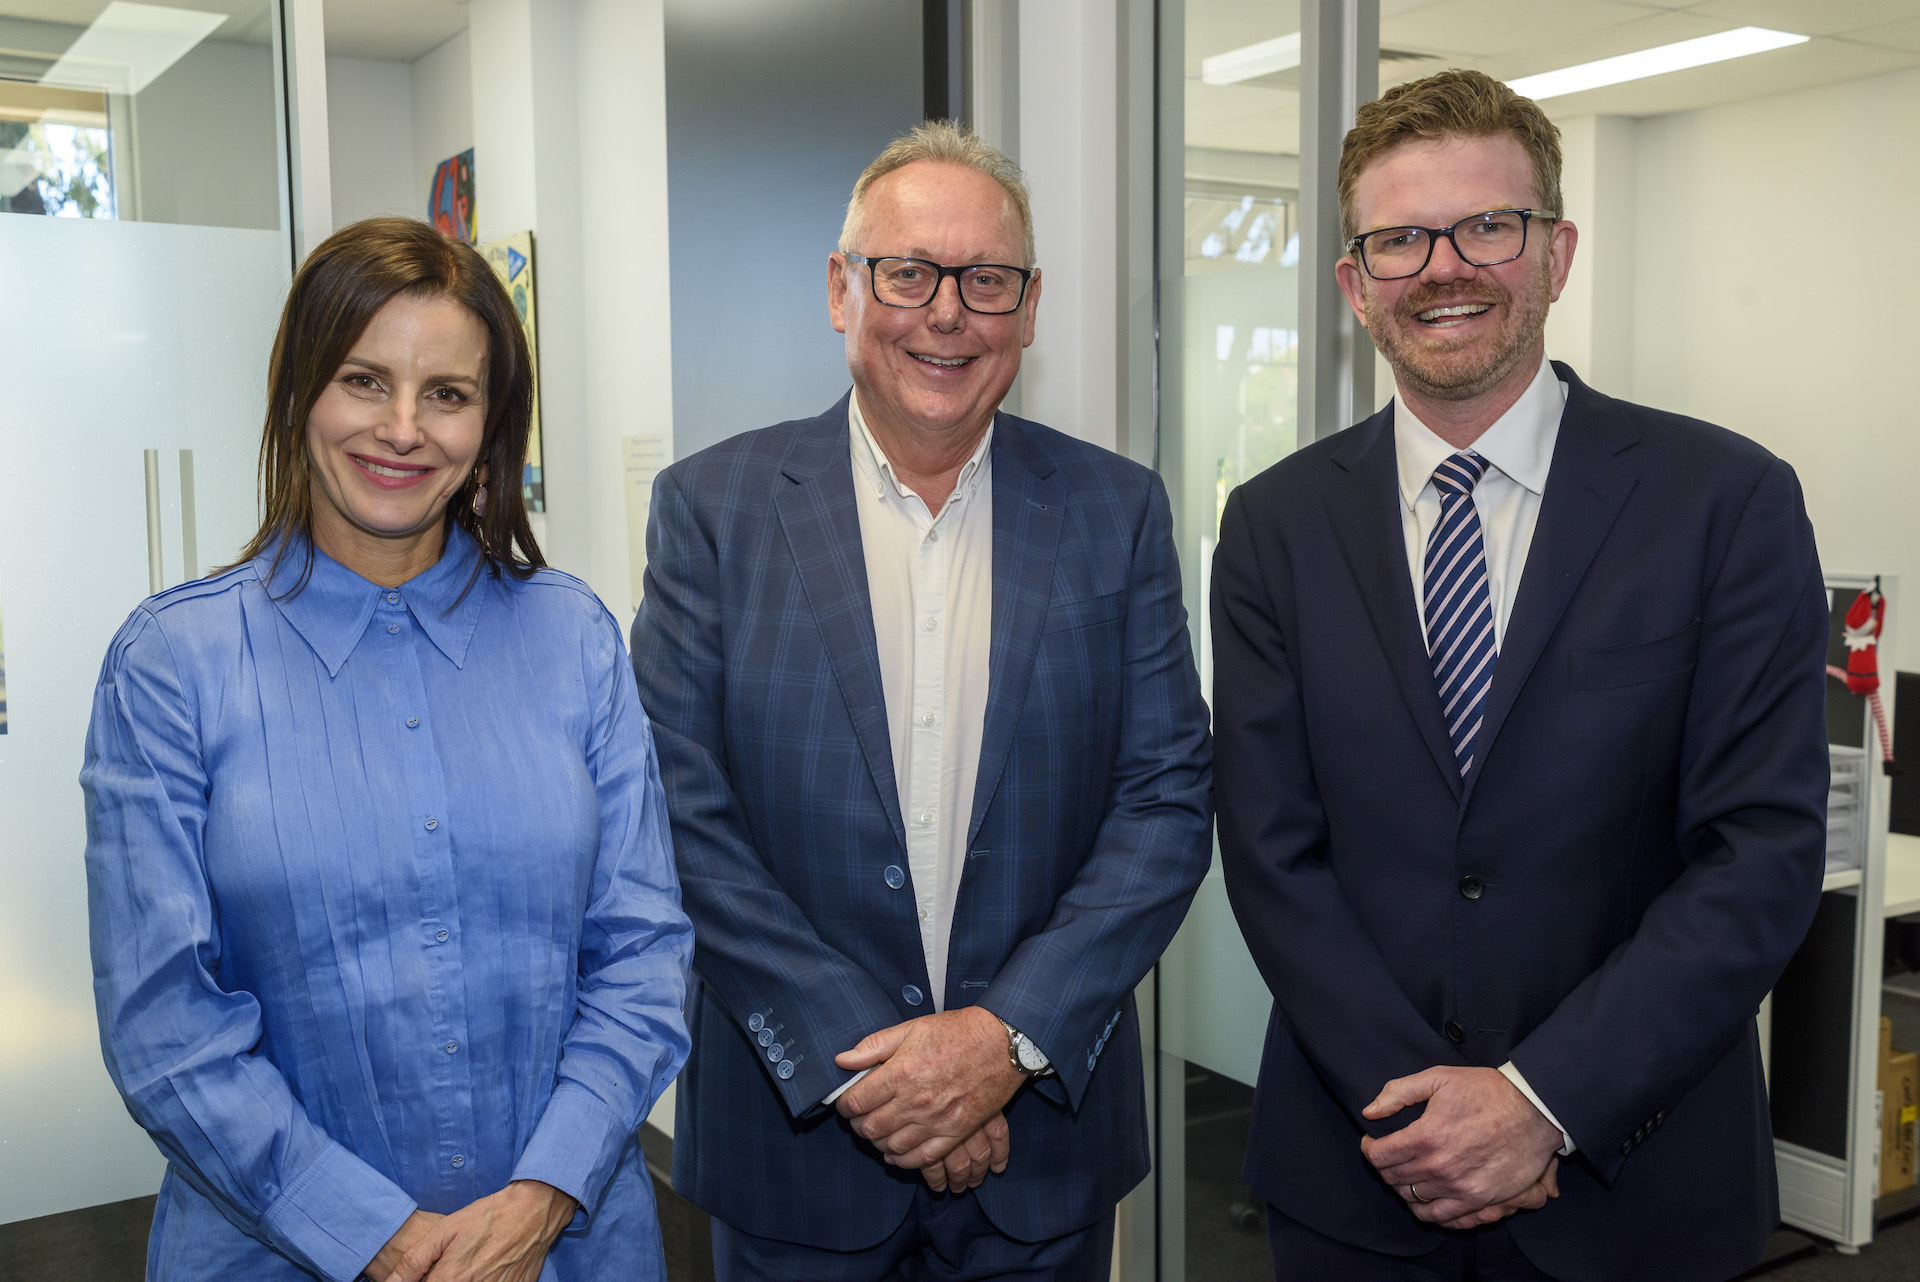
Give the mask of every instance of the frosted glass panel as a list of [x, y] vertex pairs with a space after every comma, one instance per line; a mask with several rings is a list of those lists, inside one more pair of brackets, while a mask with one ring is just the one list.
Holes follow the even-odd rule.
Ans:
[[156, 451], [161, 578], [172, 585], [233, 557], [255, 526], [254, 473], [264, 401], [265, 363], [288, 278], [289, 248], [281, 232], [0, 216], [0, 351], [7, 394], [0, 402], [0, 623], [4, 629], [5, 733], [0, 735], [0, 1223], [147, 1194], [158, 1188], [163, 1163], [148, 1138], [130, 1121], [102, 1066], [92, 1002], [83, 863], [85, 830], [78, 776], [93, 686], [105, 649], [122, 619], [149, 592], [148, 450]]

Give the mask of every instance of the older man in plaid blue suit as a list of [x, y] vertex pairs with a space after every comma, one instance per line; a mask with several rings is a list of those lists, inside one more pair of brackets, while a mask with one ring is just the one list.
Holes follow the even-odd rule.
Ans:
[[1025, 189], [1015, 166], [960, 127], [938, 122], [896, 141], [859, 179], [829, 272], [830, 314], [846, 338], [854, 392], [822, 415], [739, 436], [666, 469], [655, 484], [645, 599], [631, 638], [640, 691], [657, 736], [686, 907], [697, 928], [691, 1054], [677, 1100], [674, 1186], [712, 1215], [719, 1278], [1106, 1278], [1116, 1203], [1149, 1169], [1141, 1048], [1132, 991], [1173, 934], [1210, 859], [1210, 739], [1187, 636], [1165, 488], [1148, 469], [997, 409], [1032, 338], [1039, 290]]

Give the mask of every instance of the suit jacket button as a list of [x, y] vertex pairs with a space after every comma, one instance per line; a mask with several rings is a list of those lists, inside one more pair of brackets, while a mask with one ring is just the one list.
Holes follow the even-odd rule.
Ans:
[[782, 1081], [793, 1077], [795, 1070], [793, 1060], [783, 1060], [777, 1065], [776, 1074]]
[[1478, 900], [1484, 892], [1484, 882], [1476, 875], [1466, 875], [1459, 881], [1459, 891], [1461, 895], [1470, 900]]
[[785, 1049], [782, 1044], [776, 1043], [767, 1048], [767, 1056], [770, 1061], [777, 1063], [783, 1060]]
[[748, 1017], [747, 1026], [750, 1032], [758, 1033], [764, 1026], [764, 1019], [762, 1015], [756, 1012]]
[[885, 868], [883, 875], [885, 882], [890, 888], [898, 890], [904, 886], [906, 880], [904, 871], [898, 865], [890, 865]]
[[758, 1044], [763, 1048], [772, 1044], [774, 1035], [773, 1030], [762, 1027], [758, 1033], [757, 1038]]
[[1630, 1138], [1622, 1142], [1620, 1150], [1622, 1156], [1626, 1156], [1630, 1155], [1634, 1147], [1634, 1141]]
[[1444, 1026], [1444, 1033], [1449, 1040], [1456, 1044], [1464, 1043], [1466, 1036], [1465, 1029], [1456, 1021], [1448, 1020]]
[[908, 1005], [917, 1007], [923, 1003], [925, 997], [917, 985], [907, 984], [901, 990], [902, 996]]

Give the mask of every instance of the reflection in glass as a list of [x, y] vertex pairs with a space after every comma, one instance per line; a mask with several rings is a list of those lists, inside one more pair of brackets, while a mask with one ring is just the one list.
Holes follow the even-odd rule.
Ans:
[[193, 0], [193, 8], [115, 0], [76, 0], [56, 4], [0, 0], [0, 212], [273, 229], [280, 227], [280, 193], [269, 0]]

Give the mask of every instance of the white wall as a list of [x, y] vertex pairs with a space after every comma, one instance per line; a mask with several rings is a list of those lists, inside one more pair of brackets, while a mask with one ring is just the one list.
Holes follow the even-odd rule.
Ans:
[[[1920, 283], [1920, 255], [1910, 251], [1908, 229], [1920, 192], [1920, 71], [1908, 71], [1736, 105], [1642, 120], [1634, 127], [1636, 225], [1631, 388], [1602, 389], [1722, 424], [1758, 440], [1794, 466], [1802, 481], [1826, 569], [1898, 573], [1920, 583], [1920, 507], [1913, 498], [1920, 457], [1912, 374], [1920, 330], [1911, 302]], [[1920, 670], [1920, 627], [1906, 627], [1897, 658], [1902, 669]]]
[[417, 217], [427, 217], [431, 177], [437, 163], [475, 146], [471, 40], [465, 30], [411, 63], [413, 124], [411, 153], [413, 158], [415, 203], [411, 210]]
[[1019, 378], [1020, 414], [1111, 449], [1119, 439], [1120, 273], [1119, 208], [1119, 55], [1116, 42], [1120, 6], [1113, 0], [1027, 0], [1019, 5], [1019, 157], [1031, 189], [1037, 257], [1043, 286], [1033, 344], [1026, 352]]
[[482, 240], [531, 229], [536, 237], [544, 478], [548, 505], [542, 546], [552, 564], [583, 577], [620, 618], [630, 617], [633, 605], [621, 439], [673, 428], [670, 273], [666, 266], [667, 223], [664, 23], [661, 0], [472, 0], [471, 37], [477, 226]]
[[408, 64], [330, 56], [326, 59], [329, 150], [333, 223], [337, 227], [374, 215], [391, 214], [419, 216], [426, 206], [427, 179], [419, 174], [414, 155], [413, 73]]

